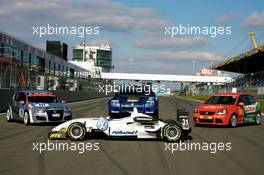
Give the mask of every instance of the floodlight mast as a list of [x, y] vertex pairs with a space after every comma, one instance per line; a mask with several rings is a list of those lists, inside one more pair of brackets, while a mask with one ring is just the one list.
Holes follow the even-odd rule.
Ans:
[[249, 34], [253, 44], [254, 49], [258, 48], [257, 45], [257, 44], [254, 32], [250, 32]]
[[85, 39], [85, 35], [84, 33], [83, 44], [83, 63], [85, 60], [85, 55], [86, 57], [85, 50], [86, 45], [85, 41], [86, 43]]

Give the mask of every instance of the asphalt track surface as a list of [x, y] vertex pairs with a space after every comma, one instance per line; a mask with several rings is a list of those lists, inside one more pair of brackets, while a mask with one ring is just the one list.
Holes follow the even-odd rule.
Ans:
[[[229, 151], [218, 151], [214, 154], [209, 151], [179, 151], [172, 152], [165, 149], [165, 142], [153, 140], [148, 141], [128, 140], [117, 140], [97, 139], [87, 140], [83, 143], [99, 143], [99, 151], [86, 151], [82, 155], [76, 151], [46, 151], [40, 154], [39, 152], [33, 149], [33, 142], [48, 142], [47, 134], [53, 126], [46, 125], [44, 126], [25, 126], [21, 123], [7, 123], [4, 118], [4, 115], [0, 115], [0, 175], [15, 174], [25, 175], [74, 174], [79, 174], [106, 175], [104, 174], [123, 175], [145, 174], [152, 175], [199, 174], [203, 175], [208, 174], [220, 175], [231, 174], [248, 175], [263, 174], [264, 170], [264, 125], [258, 126], [252, 125], [233, 128], [193, 127], [192, 140], [183, 142], [195, 142], [199, 143], [222, 142], [224, 143], [231, 142], [232, 149]], [[105, 116], [107, 113], [107, 99], [98, 99], [94, 100], [78, 102], [69, 104], [73, 111], [74, 117]], [[186, 108], [190, 113], [199, 102], [181, 99], [173, 97], [162, 97], [160, 100], [160, 118], [174, 118], [176, 115], [176, 108]], [[62, 140], [57, 142], [73, 143], [70, 141], [66, 140]]]

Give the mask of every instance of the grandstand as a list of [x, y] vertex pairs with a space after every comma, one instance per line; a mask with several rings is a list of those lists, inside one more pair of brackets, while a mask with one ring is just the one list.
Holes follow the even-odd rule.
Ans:
[[241, 74], [240, 75], [236, 77], [234, 82], [231, 83], [227, 86], [232, 87], [236, 87], [242, 91], [243, 91], [247, 90], [247, 88], [255, 89], [255, 92], [258, 87], [260, 87], [264, 86], [264, 45], [259, 45], [258, 47], [256, 40], [254, 32], [250, 32], [249, 35], [252, 41], [253, 48], [239, 55], [226, 60], [222, 62], [216, 64], [211, 67], [212, 69], [230, 72], [237, 73]]

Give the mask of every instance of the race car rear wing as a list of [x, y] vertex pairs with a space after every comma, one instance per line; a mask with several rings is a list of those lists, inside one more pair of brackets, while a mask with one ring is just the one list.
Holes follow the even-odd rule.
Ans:
[[184, 109], [177, 109], [177, 121], [180, 125], [181, 124], [183, 130], [189, 130], [190, 128], [189, 113]]

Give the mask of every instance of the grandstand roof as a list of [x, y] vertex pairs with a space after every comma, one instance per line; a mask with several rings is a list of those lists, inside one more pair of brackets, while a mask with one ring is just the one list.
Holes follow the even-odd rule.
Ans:
[[216, 64], [211, 67], [213, 69], [231, 72], [242, 73], [244, 74], [253, 73], [264, 71], [264, 45], [263, 45], [259, 47], [243, 53], [237, 56], [231, 58], [227, 60], [220, 63]]

